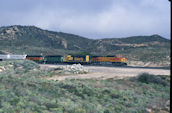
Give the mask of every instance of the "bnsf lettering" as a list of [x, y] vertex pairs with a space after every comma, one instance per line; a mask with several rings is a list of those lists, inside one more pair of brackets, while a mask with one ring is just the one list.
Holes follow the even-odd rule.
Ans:
[[83, 58], [79, 58], [75, 57], [74, 60], [75, 61], [84, 61]]

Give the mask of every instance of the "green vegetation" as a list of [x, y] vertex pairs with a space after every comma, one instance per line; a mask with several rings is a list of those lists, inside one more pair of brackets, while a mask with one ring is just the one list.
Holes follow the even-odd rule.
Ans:
[[167, 83], [168, 79], [167, 81], [168, 78], [167, 77], [159, 76], [157, 74], [157, 76], [146, 73], [144, 73], [138, 76], [138, 81], [149, 84], [152, 83], [157, 84], [161, 84], [165, 86], [165, 85], [169, 85], [168, 81]]
[[49, 72], [41, 71], [39, 66], [35, 63], [31, 61], [18, 60], [16, 61], [6, 61], [0, 62], [0, 113], [27, 113], [31, 112], [36, 113], [95, 113], [140, 113], [146, 112], [147, 108], [151, 109], [157, 112], [160, 110], [169, 111], [164, 104], [170, 99], [170, 76], [157, 76], [146, 74], [145, 73], [136, 78], [117, 80], [110, 79], [106, 80], [73, 80], [57, 81], [47, 80], [40, 77], [47, 75]]

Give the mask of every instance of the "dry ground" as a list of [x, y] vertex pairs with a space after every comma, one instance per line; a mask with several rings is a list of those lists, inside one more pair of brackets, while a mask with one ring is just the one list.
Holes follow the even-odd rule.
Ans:
[[[59, 80], [72, 79], [101, 79], [118, 78], [116, 79], [127, 77], [131, 77], [136, 76], [142, 73], [147, 73], [157, 75], [170, 75], [170, 69], [164, 69], [148, 68], [139, 68], [135, 67], [137, 68], [129, 67], [113, 67], [97, 66], [83, 66], [90, 71], [86, 74], [64, 75], [59, 76], [59, 75], [51, 77], [47, 77], [47, 79]], [[42, 69], [43, 68], [56, 68], [64, 66], [65, 65], [40, 65]]]

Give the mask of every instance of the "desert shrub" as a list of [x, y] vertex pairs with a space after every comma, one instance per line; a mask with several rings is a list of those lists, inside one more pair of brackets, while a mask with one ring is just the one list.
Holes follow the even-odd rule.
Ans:
[[5, 74], [10, 74], [14, 75], [16, 74], [21, 75], [31, 71], [35, 71], [40, 69], [40, 66], [34, 62], [33, 61], [25, 60], [6, 60], [8, 61], [4, 61], [0, 63], [0, 67], [1, 65], [4, 69], [4, 71], [2, 71], [7, 73]]
[[[44, 79], [40, 79], [39, 76], [49, 74], [49, 72], [38, 70], [39, 66], [35, 72], [34, 69], [36, 68], [27, 67], [23, 68], [29, 70], [24, 73], [16, 73], [17, 70], [21, 70], [21, 65], [25, 65], [20, 61], [16, 63], [15, 70], [12, 65], [11, 68], [5, 73], [0, 73], [0, 113], [7, 112], [11, 113], [12, 112], [17, 113], [22, 112], [30, 113], [28, 112], [41, 113], [55, 113], [53, 112], [62, 113], [117, 113], [121, 112], [134, 113], [144, 112], [146, 107], [147, 108], [157, 103], [163, 105], [166, 101], [170, 99], [170, 87], [169, 82], [171, 80], [164, 76], [154, 76], [149, 74], [144, 77], [140, 75], [136, 80], [136, 78], [132, 80], [128, 79], [114, 80], [115, 79], [103, 80], [76, 80], [76, 79], [61, 81], [53, 81]], [[158, 82], [160, 81], [167, 82], [168, 84], [164, 86]], [[152, 77], [160, 77], [158, 79]], [[13, 76], [15, 75], [22, 75], [20, 76]], [[158, 101], [162, 99], [164, 101]], [[22, 62], [25, 63], [25, 61]]]
[[4, 70], [0, 72], [2, 73], [1, 74], [0, 76], [3, 75], [8, 75], [22, 77], [34, 77], [47, 76], [51, 76], [55, 74], [56, 74], [53, 70], [52, 72], [45, 70], [41, 70], [39, 64], [36, 63], [32, 61], [28, 60], [6, 60], [8, 61], [4, 61], [0, 62], [0, 67]]
[[25, 68], [30, 70], [31, 69], [36, 69], [34, 68], [38, 69], [40, 66], [36, 63], [32, 61], [28, 60], [8, 60], [6, 61], [2, 61], [0, 64], [0, 66], [10, 67], [15, 69], [18, 68]]
[[[126, 112], [131, 113], [139, 111], [143, 111], [148, 104], [151, 105], [152, 101], [159, 98], [164, 97], [163, 99], [168, 100], [169, 98], [169, 90], [161, 90], [169, 87], [161, 85], [151, 84], [147, 84], [141, 85], [144, 84], [140, 81], [138, 85], [132, 85], [132, 88], [128, 87], [128, 84], [134, 84], [138, 81], [132, 81], [124, 82], [113, 80], [106, 80], [98, 81], [99, 84], [102, 84], [103, 87], [99, 88], [94, 88], [98, 85], [95, 80], [77, 80], [55, 81], [50, 81], [43, 79], [37, 79], [39, 78], [34, 79], [29, 77], [22, 78], [7, 76], [1, 76], [0, 83], [0, 111], [7, 112], [11, 112], [7, 109], [11, 109], [15, 112], [20, 112], [24, 111], [29, 112], [56, 112], [60, 113], [64, 112], [69, 113], [105, 113], [122, 112]], [[152, 89], [156, 86], [160, 87], [155, 89], [156, 92], [152, 92]], [[127, 86], [128, 88], [127, 90], [121, 88]], [[150, 89], [143, 89], [148, 87]], [[121, 89], [117, 89], [119, 86]]]
[[162, 77], [157, 75], [153, 75], [148, 73], [143, 73], [139, 75], [137, 79], [138, 79], [138, 81], [149, 84], [150, 83], [154, 83], [158, 84], [167, 85], [166, 81], [162, 79], [164, 78]]

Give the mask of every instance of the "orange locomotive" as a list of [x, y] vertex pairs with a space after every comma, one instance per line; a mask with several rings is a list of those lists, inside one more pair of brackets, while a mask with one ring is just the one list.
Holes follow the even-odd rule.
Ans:
[[127, 65], [127, 61], [125, 57], [123, 57], [120, 55], [116, 55], [114, 56], [105, 56], [107, 57], [101, 56], [103, 57], [97, 56], [92, 56], [91, 61], [91, 63], [98, 64], [111, 64], [121, 66]]
[[40, 55], [27, 55], [26, 58], [27, 60], [31, 60], [34, 61], [38, 63], [43, 63], [44, 57]]

